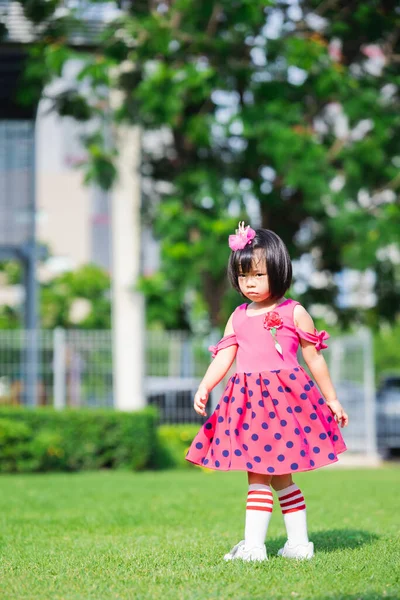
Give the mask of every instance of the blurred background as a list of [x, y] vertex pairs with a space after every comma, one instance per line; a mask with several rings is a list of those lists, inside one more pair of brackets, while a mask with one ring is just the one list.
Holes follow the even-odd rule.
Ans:
[[[227, 285], [226, 268], [229, 252], [227, 238], [240, 220], [276, 231], [283, 238], [294, 261], [294, 283], [288, 295], [304, 303], [318, 326], [332, 334], [326, 356], [339, 397], [350, 415], [350, 425], [344, 434], [350, 451], [363, 460], [400, 454], [400, 220], [399, 3], [390, 1], [317, 0], [264, 2], [256, 0], [166, 0], [105, 2], [73, 0], [0, 0], [0, 404], [5, 407], [138, 410], [155, 404], [160, 424], [201, 423], [192, 409], [192, 396], [210, 360], [207, 348], [221, 336], [227, 317], [242, 299]], [[221, 390], [215, 389], [211, 398], [214, 405]]]

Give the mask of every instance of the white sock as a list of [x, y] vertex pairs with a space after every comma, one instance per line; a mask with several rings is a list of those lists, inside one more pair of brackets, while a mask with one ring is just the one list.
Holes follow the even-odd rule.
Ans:
[[273, 506], [273, 496], [270, 486], [262, 484], [249, 484], [246, 508], [245, 533], [245, 548], [248, 549], [256, 547], [261, 547], [264, 545], [268, 527], [272, 512]]
[[309, 542], [307, 530], [306, 509], [305, 501], [302, 493], [296, 484], [293, 484], [288, 487], [277, 492], [286, 528], [289, 545], [293, 546], [306, 544]]

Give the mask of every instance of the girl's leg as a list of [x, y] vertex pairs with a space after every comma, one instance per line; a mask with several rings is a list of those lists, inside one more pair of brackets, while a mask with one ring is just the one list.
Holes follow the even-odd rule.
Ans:
[[264, 544], [273, 507], [273, 494], [270, 486], [271, 476], [248, 472], [248, 483], [249, 483], [246, 507], [245, 532], [245, 549], [256, 548], [264, 548]]
[[277, 492], [287, 532], [289, 546], [307, 545], [309, 542], [307, 530], [306, 511], [306, 507], [303, 495], [301, 491], [293, 481], [291, 473], [286, 475], [276, 476], [272, 477], [272, 486]]

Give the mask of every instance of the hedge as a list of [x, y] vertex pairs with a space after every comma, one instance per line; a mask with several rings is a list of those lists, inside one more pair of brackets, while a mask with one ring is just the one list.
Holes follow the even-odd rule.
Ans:
[[85, 409], [67, 409], [60, 412], [50, 408], [8, 408], [0, 408], [0, 473], [52, 471], [71, 471], [106, 468], [139, 470], [149, 467], [154, 460], [154, 453], [157, 447], [157, 414], [153, 407], [133, 412], [120, 412], [111, 410]]

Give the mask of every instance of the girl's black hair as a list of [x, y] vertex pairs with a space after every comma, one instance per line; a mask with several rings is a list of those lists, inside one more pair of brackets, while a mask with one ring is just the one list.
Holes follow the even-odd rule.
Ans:
[[229, 259], [228, 268], [228, 275], [231, 285], [242, 295], [239, 285], [238, 280], [239, 273], [246, 273], [251, 270], [255, 249], [262, 249], [266, 263], [271, 299], [276, 300], [283, 296], [290, 286], [292, 281], [292, 264], [286, 246], [279, 236], [270, 230], [264, 229], [257, 229], [256, 234], [251, 243], [245, 246], [242, 250], [232, 251]]

